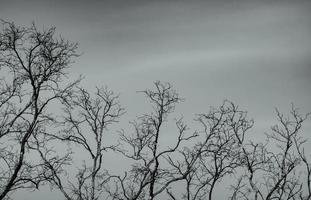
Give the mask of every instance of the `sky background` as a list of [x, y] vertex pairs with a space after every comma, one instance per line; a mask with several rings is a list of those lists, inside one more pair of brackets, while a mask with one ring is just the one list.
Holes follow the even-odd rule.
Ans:
[[[219, 106], [224, 99], [232, 100], [242, 108], [249, 111], [249, 115], [255, 120], [254, 137], [268, 130], [275, 122], [274, 108], [277, 107], [284, 111], [288, 111], [292, 102], [304, 112], [311, 111], [311, 1], [263, 0], [201, 1], [197, 0], [115, 0], [89, 1], [75, 0], [0, 0], [0, 19], [12, 21], [20, 25], [30, 25], [33, 20], [39, 28], [56, 26], [57, 32], [67, 39], [79, 43], [79, 50], [82, 54], [72, 66], [71, 74], [73, 78], [81, 74], [86, 78], [82, 83], [84, 87], [89, 88], [100, 85], [106, 85], [120, 95], [121, 101], [128, 113], [123, 117], [128, 120], [143, 113], [146, 107], [144, 100], [136, 91], [152, 87], [152, 83], [157, 80], [166, 81], [172, 83], [185, 101], [177, 107], [176, 117], [183, 115], [190, 125], [195, 113], [208, 112], [209, 106]], [[17, 197], [22, 200], [29, 200], [35, 194], [24, 194]], [[311, 124], [310, 119], [306, 124], [305, 129], [310, 136]]]

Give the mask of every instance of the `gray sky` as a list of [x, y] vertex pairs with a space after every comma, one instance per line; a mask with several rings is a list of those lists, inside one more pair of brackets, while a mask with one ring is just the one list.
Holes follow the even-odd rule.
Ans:
[[[189, 122], [195, 113], [200, 113], [208, 110], [210, 106], [218, 106], [224, 98], [231, 100], [250, 112], [255, 121], [255, 130], [259, 132], [266, 131], [274, 122], [274, 106], [288, 111], [291, 101], [304, 111], [311, 111], [311, 14], [311, 1], [261, 0], [210, 1], [162, 0], [105, 0], [99, 1], [65, 0], [0, 0], [0, 18], [28, 26], [33, 21], [40, 27], [56, 26], [58, 32], [68, 39], [79, 42], [80, 50], [83, 54], [72, 67], [74, 77], [82, 73], [85, 77], [84, 86], [90, 88], [100, 84], [107, 85], [112, 89], [121, 94], [121, 101], [127, 109], [127, 117], [133, 117], [144, 112], [140, 104], [144, 99], [135, 92], [152, 86], [152, 82], [158, 80], [171, 82], [186, 100], [177, 109], [179, 114], [183, 114]], [[305, 129], [311, 130], [310, 119]], [[20, 199], [28, 199], [31, 197], [24, 196]]]

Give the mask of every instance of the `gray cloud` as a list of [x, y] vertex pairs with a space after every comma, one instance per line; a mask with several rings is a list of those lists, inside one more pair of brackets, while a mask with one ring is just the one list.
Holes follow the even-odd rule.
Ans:
[[[134, 92], [143, 89], [147, 86], [151, 86], [153, 80], [171, 81], [186, 100], [178, 109], [178, 113], [183, 113], [188, 120], [192, 119], [194, 113], [206, 111], [211, 105], [219, 105], [223, 99], [228, 98], [236, 102], [249, 111], [256, 121], [256, 130], [267, 130], [273, 121], [273, 109], [276, 105], [286, 111], [289, 107], [289, 103], [293, 102], [306, 111], [311, 111], [311, 62], [310, 58], [311, 48], [311, 25], [310, 21], [311, 1], [280, 1], [276, 0], [258, 1], [254, 0], [218, 1], [184, 1], [180, 0], [158, 1], [135, 0], [131, 1], [124, 0], [104, 1], [46, 1], [32, 0], [28, 1], [8, 0], [2, 0], [0, 8], [0, 18], [15, 21], [19, 24], [24, 25], [30, 24], [33, 19], [41, 27], [55, 25], [59, 33], [72, 40], [80, 42], [80, 48], [83, 54], [73, 66], [73, 75], [83, 74], [86, 76], [85, 87], [92, 87], [99, 84], [106, 84], [121, 94], [122, 101], [128, 109], [128, 118], [132, 117], [144, 112], [140, 106], [143, 99]], [[306, 129], [311, 130], [310, 122]]]

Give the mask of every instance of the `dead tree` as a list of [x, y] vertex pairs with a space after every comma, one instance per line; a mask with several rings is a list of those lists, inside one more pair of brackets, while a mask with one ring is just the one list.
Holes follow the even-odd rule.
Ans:
[[104, 195], [104, 187], [109, 178], [107, 172], [103, 167], [103, 157], [105, 152], [109, 150], [114, 150], [117, 146], [106, 143], [106, 132], [110, 125], [116, 123], [124, 112], [124, 110], [120, 105], [118, 98], [114, 93], [106, 88], [97, 88], [95, 94], [91, 95], [87, 90], [80, 88], [70, 100], [65, 108], [63, 124], [64, 128], [59, 135], [50, 135], [51, 139], [74, 144], [79, 148], [86, 152], [88, 156], [87, 160], [84, 160], [84, 164], [80, 166], [75, 178], [77, 180], [73, 181], [71, 177], [66, 176], [66, 172], [63, 167], [65, 163], [71, 159], [71, 155], [69, 153], [58, 162], [63, 164], [62, 165], [53, 165], [52, 161], [56, 158], [55, 154], [48, 152], [48, 149], [44, 148], [47, 145], [38, 145], [37, 151], [38, 150], [45, 165], [45, 169], [52, 175], [49, 180], [51, 184], [59, 189], [67, 200], [93, 200], [102, 199]]
[[10, 193], [22, 188], [37, 188], [44, 179], [41, 168], [41, 164], [32, 159], [33, 153], [30, 142], [35, 140], [34, 138], [48, 131], [50, 127], [54, 125], [55, 121], [55, 116], [51, 112], [52, 105], [59, 103], [66, 103], [67, 99], [72, 93], [73, 86], [77, 84], [79, 80], [69, 83], [66, 76], [67, 70], [72, 61], [77, 55], [76, 50], [78, 45], [65, 40], [60, 37], [55, 37], [55, 28], [51, 28], [43, 31], [37, 29], [35, 25], [28, 27], [20, 27], [11, 22], [1, 21], [2, 29], [0, 33], [0, 142], [0, 199], [9, 199]]

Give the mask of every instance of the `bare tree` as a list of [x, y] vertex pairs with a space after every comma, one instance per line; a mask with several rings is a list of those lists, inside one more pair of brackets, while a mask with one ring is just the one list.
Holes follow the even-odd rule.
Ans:
[[130, 172], [126, 172], [124, 176], [115, 176], [115, 187], [110, 192], [112, 199], [126, 199], [130, 200], [139, 199], [153, 199], [167, 189], [169, 185], [180, 180], [184, 179], [187, 173], [180, 175], [174, 168], [170, 168], [169, 162], [169, 158], [180, 149], [182, 143], [196, 136], [196, 134], [186, 135], [187, 126], [183, 123], [181, 119], [176, 120], [177, 131], [176, 138], [176, 142], [169, 147], [165, 147], [161, 146], [160, 141], [161, 137], [166, 137], [164, 131], [162, 130], [163, 124], [167, 122], [168, 115], [174, 111], [175, 105], [182, 100], [169, 83], [162, 83], [158, 81], [154, 83], [155, 87], [155, 90], [148, 90], [142, 91], [153, 106], [153, 112], [149, 114], [145, 114], [138, 118], [138, 120], [131, 123], [134, 128], [134, 133], [130, 135], [123, 130], [121, 134], [121, 139], [123, 148], [118, 150], [127, 158], [133, 162]]
[[[163, 143], [169, 131], [165, 129], [176, 106], [182, 100], [169, 83], [154, 82], [155, 89], [142, 91], [152, 106], [152, 111], [139, 117], [131, 123], [133, 130], [121, 130], [119, 145], [107, 143], [107, 132], [111, 125], [116, 124], [124, 111], [119, 102], [119, 97], [106, 88], [97, 88], [94, 94], [77, 86], [81, 79], [71, 82], [67, 81], [67, 69], [77, 54], [77, 44], [55, 36], [55, 28], [39, 31], [34, 24], [29, 27], [20, 27], [10, 22], [2, 21], [2, 30], [0, 34], [0, 72], [6, 76], [0, 77], [0, 200], [9, 199], [12, 193], [19, 189], [37, 189], [42, 185], [47, 183], [61, 192], [67, 200], [97, 200], [101, 199], [130, 200], [158, 199], [162, 198], [192, 200], [215, 199], [214, 194], [218, 185], [228, 178], [232, 178], [238, 182], [232, 187], [231, 200], [243, 199], [248, 200], [306, 200], [311, 199], [311, 167], [310, 158], [305, 149], [306, 139], [301, 130], [303, 124], [308, 118], [309, 114], [303, 115], [293, 105], [288, 117], [276, 109], [278, 124], [271, 127], [271, 131], [266, 134], [266, 143], [245, 139], [255, 122], [248, 118], [246, 111], [240, 110], [233, 102], [225, 101], [219, 108], [211, 108], [209, 112], [197, 115], [195, 120], [200, 126], [199, 130], [191, 132], [181, 118], [175, 120], [176, 131], [170, 136], [175, 136], [174, 141], [170, 143]], [[106, 170], [103, 161], [105, 154], [109, 150], [120, 153], [129, 165], [129, 169], [123, 175], [116, 175]], [[61, 152], [53, 146], [69, 144], [89, 155], [74, 174], [72, 165], [75, 152], [69, 150]]]
[[69, 83], [65, 81], [67, 69], [76, 55], [77, 44], [67, 41], [60, 37], [55, 37], [55, 28], [51, 28], [43, 31], [38, 30], [34, 24], [29, 27], [20, 27], [11, 22], [1, 21], [2, 29], [0, 33], [0, 70], [2, 77], [0, 77], [0, 199], [9, 199], [9, 193], [21, 188], [36, 188], [44, 179], [41, 168], [41, 164], [36, 162], [32, 155], [31, 143], [37, 135], [45, 134], [55, 122], [54, 114], [50, 113], [51, 105], [55, 105], [55, 102], [65, 103], [67, 99], [72, 93], [73, 86], [77, 84], [79, 80]]
[[[246, 132], [253, 126], [253, 120], [247, 119], [247, 112], [238, 109], [238, 106], [229, 101], [225, 101], [219, 108], [211, 108], [207, 114], [199, 114], [196, 120], [202, 126], [202, 130], [198, 131], [201, 142], [196, 143], [194, 147], [181, 151], [180, 152], [184, 158], [184, 162], [175, 162], [171, 161], [170, 164], [176, 168], [180, 172], [187, 170], [189, 171], [185, 178], [185, 192], [182, 197], [182, 199], [193, 200], [213, 199], [213, 193], [217, 183], [219, 183], [225, 176], [234, 174], [239, 166], [241, 166], [239, 158], [240, 154], [241, 145], [243, 145]], [[179, 199], [173, 193], [172, 191], [167, 191], [171, 199]]]
[[280, 123], [271, 127], [271, 132], [266, 134], [268, 143], [267, 144], [257, 143], [251, 143], [243, 148], [243, 154], [241, 157], [245, 167], [245, 173], [242, 175], [234, 189], [232, 199], [259, 199], [263, 200], [282, 199], [289, 199], [293, 200], [298, 199], [303, 200], [310, 199], [311, 195], [310, 191], [310, 162], [307, 157], [304, 150], [304, 145], [306, 141], [301, 132], [302, 123], [307, 119], [309, 114], [303, 115], [298, 112], [298, 109], [292, 106], [289, 116], [285, 116], [276, 108], [277, 118]]
[[[49, 171], [53, 176], [49, 179], [52, 186], [56, 186], [63, 194], [67, 200], [93, 200], [102, 199], [105, 191], [104, 186], [109, 179], [110, 178], [103, 166], [103, 157], [105, 152], [109, 150], [114, 150], [117, 146], [109, 144], [105, 144], [105, 133], [110, 125], [117, 122], [120, 116], [123, 114], [124, 110], [120, 105], [118, 98], [114, 93], [106, 88], [97, 88], [96, 92], [94, 96], [90, 95], [91, 94], [84, 89], [80, 88], [71, 99], [65, 108], [65, 115], [63, 123], [64, 129], [59, 135], [51, 135], [52, 139], [55, 139], [75, 144], [83, 150], [89, 157], [80, 168], [75, 176], [77, 181], [71, 181], [71, 177], [67, 177], [63, 167], [65, 165], [53, 165], [51, 161], [56, 157], [54, 153], [49, 153], [49, 149], [45, 148], [47, 144], [38, 145], [37, 151], [38, 150], [44, 162], [46, 171]], [[70, 161], [71, 156], [68, 152], [67, 156], [63, 156], [59, 163], [65, 164], [65, 162]]]
[[[246, 111], [240, 110], [238, 106], [229, 101], [225, 101], [219, 108], [212, 108], [208, 113], [198, 114], [196, 120], [201, 125], [202, 129], [186, 137], [187, 126], [179, 119], [176, 123], [178, 132], [175, 146], [164, 148], [159, 141], [162, 131], [160, 123], [166, 122], [167, 116], [172, 110], [160, 107], [164, 105], [171, 105], [165, 102], [179, 103], [180, 99], [170, 85], [156, 82], [156, 91], [149, 90], [143, 91], [154, 105], [154, 113], [142, 115], [138, 120], [132, 123], [135, 132], [129, 136], [124, 130], [121, 135], [121, 140], [124, 148], [119, 151], [133, 162], [131, 169], [122, 176], [113, 176], [115, 185], [107, 190], [110, 195], [111, 199], [146, 199], [163, 198], [163, 192], [166, 192], [167, 198], [172, 199], [200, 200], [207, 199], [212, 200], [214, 191], [218, 184], [222, 182], [224, 178], [237, 180], [237, 185], [233, 187], [233, 192], [231, 199], [297, 199], [304, 200], [310, 198], [310, 165], [303, 146], [306, 141], [299, 133], [303, 122], [307, 119], [307, 115], [300, 115], [296, 108], [292, 107], [291, 114], [292, 118], [285, 117], [277, 109], [277, 114], [280, 125], [272, 126], [272, 132], [267, 135], [268, 143], [262, 143], [250, 140], [246, 141], [246, 136], [250, 131], [254, 124], [253, 120], [248, 118]], [[181, 195], [177, 190], [184, 186], [186, 191]], [[196, 143], [192, 141], [201, 141]], [[190, 140], [195, 137], [195, 140]]]

